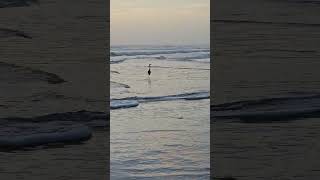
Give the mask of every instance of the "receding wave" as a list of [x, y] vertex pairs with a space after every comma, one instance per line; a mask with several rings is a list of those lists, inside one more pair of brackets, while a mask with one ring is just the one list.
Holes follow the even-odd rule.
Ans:
[[111, 81], [110, 84], [110, 92], [112, 95], [119, 94], [128, 93], [129, 91], [127, 90], [131, 87], [129, 85], [117, 82], [115, 82]]
[[161, 96], [138, 97], [137, 96], [118, 99], [111, 99], [110, 106], [111, 109], [115, 109], [126, 108], [135, 107], [139, 105], [139, 103], [143, 103], [161, 101], [165, 101], [184, 100], [195, 100], [208, 99], [210, 96], [208, 91], [201, 91], [199, 92], [185, 93], [173, 95]]
[[10, 117], [1, 119], [0, 128], [0, 149], [19, 149], [23, 148], [49, 144], [63, 143], [78, 142], [84, 141], [90, 138], [92, 134], [92, 128], [99, 127], [104, 127], [108, 126], [108, 115], [102, 112], [83, 111], [71, 112], [51, 114], [47, 115], [28, 118], [14, 117]]
[[119, 99], [115, 100], [111, 100], [110, 105], [110, 109], [114, 109], [127, 108], [135, 107], [139, 105], [139, 101], [135, 100], [124, 100], [126, 99], [120, 100], [122, 99]]
[[171, 130], [149, 130], [134, 132], [127, 132], [130, 133], [158, 133], [161, 132], [159, 133], [164, 132], [185, 132], [186, 130], [173, 129]]
[[111, 69], [110, 73], [115, 74], [121, 74], [117, 71], [112, 71]]
[[255, 122], [276, 121], [291, 120], [298, 119], [302, 117], [320, 117], [320, 94], [309, 94], [303, 95], [270, 98], [242, 101], [222, 104], [211, 106], [211, 111], [212, 116], [218, 119], [238, 119], [245, 120], [249, 122]]
[[[136, 168], [124, 169], [127, 171], [132, 173], [133, 174], [139, 174], [137, 175], [132, 175], [132, 176], [125, 179], [129, 180], [133, 180], [140, 179], [146, 180], [161, 179], [170, 179], [168, 180], [177, 179], [209, 179], [210, 177], [208, 168], [201, 168], [203, 167], [195, 168], [182, 169], [180, 168], [169, 168], [165, 167], [159, 168], [152, 168], [148, 168], [140, 169], [142, 168]], [[148, 172], [148, 175], [145, 175], [145, 172]], [[232, 179], [224, 179], [227, 180], [234, 180]]]
[[119, 87], [126, 88], [130, 88], [130, 86], [126, 84], [121, 83], [112, 81], [110, 81], [111, 88], [114, 87], [114, 88]]

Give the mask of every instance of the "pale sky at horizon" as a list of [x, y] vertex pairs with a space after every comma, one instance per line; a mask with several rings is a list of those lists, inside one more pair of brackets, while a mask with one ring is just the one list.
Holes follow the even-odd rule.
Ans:
[[161, 45], [180, 44], [190, 45], [197, 44], [209, 44], [210, 40], [210, 0], [111, 0], [111, 17], [110, 30], [111, 45], [132, 44], [142, 45], [147, 44]]

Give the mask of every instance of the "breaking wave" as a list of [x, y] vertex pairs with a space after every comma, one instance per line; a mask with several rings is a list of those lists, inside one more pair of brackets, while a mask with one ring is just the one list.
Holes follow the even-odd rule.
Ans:
[[206, 48], [186, 48], [182, 49], [177, 48], [165, 49], [161, 48], [157, 49], [142, 49], [144, 50], [136, 49], [117, 48], [112, 50], [111, 55], [111, 63], [120, 63], [127, 60], [138, 59], [144, 59], [148, 58], [162, 60], [167, 60], [188, 61], [209, 62], [210, 62], [210, 49]]
[[118, 99], [111, 99], [110, 106], [111, 109], [115, 109], [126, 108], [135, 107], [139, 105], [139, 103], [143, 103], [160, 101], [164, 101], [183, 100], [195, 100], [208, 99], [210, 96], [208, 91], [199, 91], [201, 92], [196, 92], [179, 94], [175, 95], [159, 96], [140, 97], [134, 96], [136, 97], [130, 97]]

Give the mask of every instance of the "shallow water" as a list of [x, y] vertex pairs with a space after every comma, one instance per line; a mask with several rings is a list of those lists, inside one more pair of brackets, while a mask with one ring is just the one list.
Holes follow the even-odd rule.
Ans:
[[[114, 83], [113, 90], [111, 87], [111, 103], [129, 103], [133, 101], [138, 101], [134, 107], [111, 110], [110, 124], [111, 132], [111, 179], [209, 179], [209, 132], [210, 128], [209, 123], [209, 85], [210, 63], [197, 61], [199, 59], [188, 58], [183, 60], [177, 57], [169, 59], [177, 54], [163, 53], [163, 47], [153, 47], [151, 55], [147, 57], [140, 58], [135, 55], [131, 59], [111, 64], [111, 70], [118, 72], [111, 74], [111, 79]], [[148, 69], [148, 64], [151, 64], [151, 76], [149, 77], [147, 73]], [[130, 49], [129, 51], [137, 51], [140, 56], [142, 49]], [[158, 54], [153, 51], [161, 51], [161, 56], [167, 57], [157, 58]], [[180, 54], [182, 47], [168, 47], [172, 49], [179, 49]], [[186, 57], [190, 55], [190, 53], [185, 52]], [[118, 62], [119, 56], [114, 56], [118, 59], [114, 60]]]

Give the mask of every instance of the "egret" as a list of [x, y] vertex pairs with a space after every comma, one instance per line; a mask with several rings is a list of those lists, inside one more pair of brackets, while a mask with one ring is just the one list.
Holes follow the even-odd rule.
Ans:
[[151, 64], [149, 64], [148, 76], [149, 75], [150, 77], [151, 71], [150, 67], [151, 69]]

